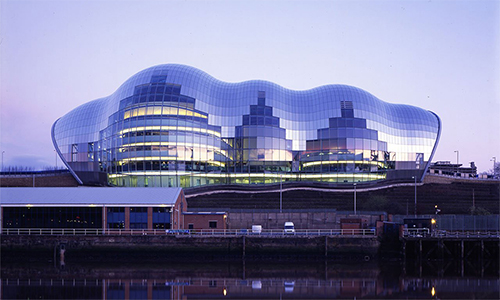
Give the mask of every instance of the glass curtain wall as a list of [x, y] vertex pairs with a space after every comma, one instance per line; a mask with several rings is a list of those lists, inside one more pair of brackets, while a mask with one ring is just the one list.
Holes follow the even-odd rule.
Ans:
[[180, 65], [160, 65], [140, 72], [129, 79], [111, 96], [93, 101], [76, 109], [59, 119], [53, 126], [53, 141], [63, 160], [75, 175], [85, 183], [118, 186], [165, 187], [196, 187], [210, 185], [233, 185], [275, 184], [281, 182], [314, 182], [329, 185], [351, 185], [355, 182], [375, 182], [387, 180], [412, 180], [413, 175], [421, 180], [437, 146], [441, 128], [439, 117], [433, 113], [413, 106], [386, 103], [356, 87], [341, 85], [328, 85], [304, 91], [292, 91], [267, 81], [250, 81], [239, 83], [222, 82], [197, 69]]

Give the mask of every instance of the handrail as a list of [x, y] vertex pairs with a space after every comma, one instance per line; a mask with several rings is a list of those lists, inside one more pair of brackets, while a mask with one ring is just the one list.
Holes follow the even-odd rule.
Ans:
[[435, 230], [430, 231], [430, 228], [405, 228], [403, 231], [403, 237], [414, 238], [423, 238], [425, 237], [442, 238], [500, 238], [500, 231], [490, 230]]
[[250, 229], [162, 229], [112, 229], [73, 228], [3, 228], [0, 234], [7, 235], [93, 235], [164, 235], [187, 236], [251, 236], [274, 237], [327, 236], [339, 236], [370, 237], [375, 236], [375, 229], [296, 229], [295, 232], [286, 232], [282, 229], [265, 229], [258, 231], [253, 231]]
[[[263, 229], [259, 231], [252, 231], [252, 229], [148, 229], [108, 229], [104, 230], [99, 228], [3, 228], [0, 233], [3, 235], [66, 235], [82, 235], [86, 236], [107, 235], [111, 236], [116, 235], [170, 235], [182, 237], [197, 236], [247, 236], [270, 237], [299, 237], [303, 236], [360, 237], [372, 237], [376, 235], [375, 229], [295, 229], [295, 232], [286, 232], [281, 229]], [[412, 238], [422, 238], [426, 237], [441, 238], [500, 238], [500, 231], [488, 230], [479, 231], [467, 230], [431, 230], [428, 228], [410, 228], [403, 230], [403, 237]]]

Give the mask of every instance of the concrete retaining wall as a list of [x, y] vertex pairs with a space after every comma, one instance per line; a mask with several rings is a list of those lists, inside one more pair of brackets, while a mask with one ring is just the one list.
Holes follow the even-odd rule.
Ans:
[[340, 219], [345, 218], [362, 218], [368, 220], [367, 227], [375, 227], [376, 221], [380, 220], [380, 215], [376, 214], [372, 215], [368, 215], [360, 214], [356, 215], [333, 211], [315, 212], [250, 212], [236, 212], [230, 211], [228, 214], [228, 229], [239, 229], [244, 228], [248, 229], [252, 228], [252, 225], [262, 225], [263, 229], [284, 229], [284, 223], [290, 221], [294, 223], [296, 229], [340, 229]]
[[240, 228], [252, 228], [252, 225], [262, 225], [263, 229], [284, 229], [284, 223], [290, 221], [294, 223], [296, 229], [308, 229], [312, 228], [317, 229], [339, 229], [340, 225], [337, 219], [337, 212], [285, 212], [281, 213], [277, 212], [231, 212], [228, 214], [229, 228], [239, 229]]
[[164, 235], [150, 236], [55, 236], [1, 235], [1, 251], [2, 259], [17, 260], [47, 260], [58, 259], [61, 247], [65, 249], [65, 261], [84, 261], [173, 260], [179, 258], [183, 258], [191, 260], [201, 260], [218, 258], [227, 259], [259, 259], [271, 257], [314, 257], [324, 259], [348, 259], [368, 260], [374, 258], [377, 254], [379, 243], [375, 237], [356, 238], [352, 237], [329, 237], [325, 236], [313, 237], [263, 237], [255, 236], [233, 237], [207, 237], [173, 236]]

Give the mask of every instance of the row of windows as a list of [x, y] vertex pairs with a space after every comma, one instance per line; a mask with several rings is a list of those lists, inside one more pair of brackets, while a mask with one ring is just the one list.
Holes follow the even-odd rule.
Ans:
[[174, 132], [169, 132], [168, 134], [160, 136], [161, 135], [156, 135], [132, 136], [120, 138], [116, 138], [106, 145], [102, 149], [107, 149], [112, 147], [113, 145], [111, 142], [115, 142], [114, 145], [123, 145], [126, 146], [130, 144], [139, 143], [157, 142], [159, 146], [161, 141], [163, 146], [172, 145], [179, 145], [179, 146], [183, 143], [194, 144], [194, 145], [198, 144], [204, 147], [211, 146], [215, 146], [220, 147], [222, 141], [218, 138], [201, 134], [197, 134], [186, 132], [182, 132], [171, 134]]
[[[102, 208], [98, 207], [5, 207], [3, 210], [3, 228], [102, 228]], [[107, 228], [125, 228], [125, 208], [121, 207], [107, 207]], [[158, 207], [154, 207], [152, 218], [154, 229], [165, 228], [170, 228], [171, 212], [169, 208]], [[147, 207], [132, 207], [130, 210], [130, 228], [147, 228], [148, 218]]]
[[102, 208], [82, 207], [3, 207], [3, 228], [102, 228]]
[[[223, 149], [209, 148], [202, 144], [194, 144], [189, 147], [164, 144], [140, 145], [140, 143], [134, 146], [127, 146], [110, 149], [110, 153], [109, 158], [135, 160], [140, 157], [163, 157], [168, 160], [190, 159], [195, 160], [212, 160], [224, 162], [234, 160], [237, 153], [250, 153], [247, 151], [252, 151], [272, 153], [291, 153], [291, 141], [269, 138], [247, 138], [235, 143], [236, 147]], [[297, 160], [301, 161], [303, 156], [304, 157], [314, 152], [324, 151], [319, 155], [331, 154], [335, 154], [339, 152], [345, 152], [349, 149], [356, 149], [356, 151], [387, 151], [387, 143], [377, 141], [360, 139], [332, 139], [330, 140], [324, 140], [308, 141], [306, 145], [307, 150], [300, 152], [292, 152], [298, 154]], [[113, 153], [116, 151], [120, 153]]]
[[[181, 135], [191, 135], [195, 137], [201, 138], [203, 136], [189, 131], [175, 130], [142, 130], [140, 131], [135, 131], [123, 133], [122, 138], [134, 137], [153, 136], [166, 136], [170, 135], [174, 136]], [[127, 144], [127, 141], [122, 142]]]
[[275, 128], [263, 126], [237, 126], [235, 129], [235, 138], [242, 137], [275, 137], [284, 139], [286, 136], [286, 131], [281, 128]]
[[[172, 227], [170, 223], [171, 219], [169, 210], [164, 212], [153, 212], [152, 217], [152, 223], [153, 229], [167, 229]], [[148, 229], [148, 212], [137, 212], [135, 213], [131, 211], [130, 214], [130, 221], [129, 225], [130, 229]], [[107, 226], [108, 228], [123, 229], [125, 228], [125, 213], [108, 213]]]
[[369, 139], [355, 138], [333, 138], [331, 139], [309, 141], [306, 142], [306, 151], [331, 150], [355, 149], [358, 150], [378, 150], [383, 151], [387, 149], [387, 143], [375, 140]]
[[168, 161], [156, 161], [152, 162], [147, 161], [143, 162], [126, 162], [120, 165], [111, 165], [107, 167], [104, 171], [108, 173], [135, 172], [133, 171], [156, 171], [165, 170], [163, 171], [173, 170], [192, 171], [209, 172], [220, 171], [224, 169], [221, 165], [216, 165], [204, 162], [190, 162]]
[[[224, 165], [217, 165], [201, 162], [148, 162], [126, 163], [119, 165], [109, 166], [105, 171], [110, 174], [119, 174], [123, 172], [160, 171], [173, 171], [200, 172], [207, 173], [214, 172], [221, 174], [220, 172], [229, 173], [264, 173], [269, 172], [273, 173], [282, 172], [301, 172], [305, 173], [316, 172], [328, 174], [333, 173], [343, 173], [358, 170], [369, 172], [377, 172], [381, 170], [394, 169], [395, 161], [388, 157], [387, 160], [378, 161], [374, 160], [347, 160], [343, 161], [335, 160], [316, 160], [312, 156], [310, 161], [299, 164], [291, 163], [284, 161], [280, 164], [279, 162], [262, 160], [263, 161], [253, 162], [244, 161], [228, 163]], [[118, 219], [124, 219], [123, 214]], [[414, 167], [416, 162], [412, 162]]]
[[181, 90], [181, 86], [180, 85], [165, 83], [160, 83], [157, 82], [153, 83], [136, 86], [134, 90], [134, 95], [138, 95], [153, 94], [157, 93], [160, 94], [170, 94], [179, 95]]
[[261, 116], [254, 116], [244, 115], [242, 124], [245, 125], [258, 125], [275, 126], [279, 126], [279, 118], [275, 117]]
[[[159, 129], [165, 127], [169, 130], [182, 130], [182, 128], [187, 128], [186, 130], [190, 130], [189, 128], [195, 128], [204, 131], [210, 131], [221, 132], [221, 127], [219, 126], [209, 125], [206, 119], [190, 120], [183, 118], [172, 118], [169, 117], [165, 118], [160, 118], [143, 120], [139, 121], [131, 119], [127, 119], [122, 122], [113, 123], [104, 130], [104, 136], [110, 136], [114, 134], [119, 133], [130, 131], [139, 131], [144, 130]], [[175, 129], [176, 126], [179, 129]]]
[[147, 103], [158, 105], [163, 105], [161, 104], [180, 107], [190, 108], [194, 108], [195, 99], [190, 97], [184, 96], [174, 96], [158, 94], [147, 94], [149, 95], [135, 96], [124, 99], [120, 102], [120, 110], [125, 108], [132, 107]]
[[[301, 162], [311, 161], [310, 157], [315, 157], [315, 160], [333, 160], [337, 161], [352, 160], [354, 156], [372, 160], [381, 160], [387, 152], [383, 143], [380, 145], [381, 150], [362, 149], [362, 147], [347, 149], [335, 149], [329, 148], [323, 149], [320, 147], [315, 148], [311, 146], [308, 150], [302, 152], [274, 149], [251, 148], [226, 150], [222, 151], [211, 149], [194, 147], [190, 148], [182, 147], [165, 150], [161, 147], [155, 150], [155, 146], [147, 146], [135, 147], [136, 152], [130, 148], [131, 153], [130, 157], [126, 155], [118, 155], [118, 162], [116, 159], [103, 161], [113, 163], [131, 163], [141, 161], [160, 162], [163, 164], [182, 160], [208, 162], [213, 164], [222, 163], [229, 163], [240, 160], [244, 157], [248, 157], [252, 153], [266, 154], [272, 157], [282, 155], [286, 155], [288, 161]], [[397, 161], [414, 161], [417, 153], [398, 152]], [[128, 154], [125, 151], [121, 154]], [[420, 154], [424, 157], [423, 153]]]
[[151, 106], [134, 108], [129, 110], [125, 110], [123, 113], [123, 119], [129, 119], [127, 118], [146, 116], [159, 117], [157, 116], [165, 117], [172, 116], [176, 118], [185, 116], [189, 117], [189, 116], [206, 119], [207, 118], [207, 114], [198, 111], [165, 105], [161, 106]]
[[318, 130], [318, 139], [333, 138], [362, 138], [369, 139], [378, 140], [378, 135], [377, 131], [361, 128], [348, 128], [330, 129], [322, 129]]
[[[255, 116], [272, 116], [272, 107], [259, 104], [260, 105], [250, 105], [250, 115]], [[258, 100], [260, 101], [264, 101], [266, 100], [262, 98]], [[246, 115], [243, 117], [247, 116], [249, 115]]]
[[[233, 185], [231, 184], [242, 185], [279, 184], [281, 181], [279, 176], [270, 176], [274, 174], [264, 174], [254, 173], [257, 171], [247, 172], [245, 177], [232, 177], [231, 174], [225, 174], [218, 177], [208, 176], [197, 174], [176, 176], [175, 174], [167, 175], [140, 174], [122, 175], [118, 177], [109, 176], [109, 184], [116, 186], [147, 187], [169, 187], [176, 186], [185, 188], [190, 187], [195, 187], [207, 185]], [[293, 178], [283, 177], [281, 182], [315, 182], [331, 184], [351, 184], [354, 182], [362, 182], [378, 180], [382, 180], [386, 178], [386, 170], [379, 172], [375, 172], [365, 173], [361, 172], [357, 173], [352, 172], [348, 173], [323, 174], [319, 173], [294, 174]]]

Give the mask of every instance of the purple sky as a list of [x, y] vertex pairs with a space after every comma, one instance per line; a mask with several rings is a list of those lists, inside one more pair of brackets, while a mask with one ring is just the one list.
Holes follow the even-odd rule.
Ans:
[[154, 65], [168, 63], [186, 64], [200, 69], [221, 80], [235, 82], [253, 79], [268, 80], [291, 89], [308, 89], [321, 85], [334, 83], [351, 85], [364, 89], [384, 101], [418, 106], [435, 112], [441, 117], [443, 125], [441, 140], [434, 160], [449, 160], [456, 163], [455, 149], [459, 151], [460, 164], [475, 161], [480, 172], [492, 168], [492, 157], [500, 158], [500, 1], [199, 1], [2, 1], [0, 5], [1, 114], [0, 147], [4, 154], [4, 166], [27, 166], [42, 168], [57, 164], [50, 135], [53, 122], [74, 108], [91, 100], [111, 94], [129, 77], [141, 70]]

